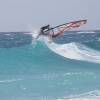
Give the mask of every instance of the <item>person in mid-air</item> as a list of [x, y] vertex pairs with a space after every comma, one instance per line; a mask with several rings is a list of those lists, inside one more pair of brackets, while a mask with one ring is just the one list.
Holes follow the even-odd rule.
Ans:
[[39, 35], [43, 35], [54, 38], [60, 34], [60, 32], [55, 34], [50, 34], [50, 28], [51, 30], [50, 25], [47, 25], [42, 27], [41, 26], [40, 33]]
[[45, 36], [49, 35], [50, 31], [49, 33], [50, 25], [47, 25], [42, 27], [41, 26], [40, 31], [37, 37], [37, 38], [41, 35], [45, 35]]
[[48, 35], [49, 33], [50, 25], [46, 25], [46, 26], [41, 27], [40, 32], [41, 35]]

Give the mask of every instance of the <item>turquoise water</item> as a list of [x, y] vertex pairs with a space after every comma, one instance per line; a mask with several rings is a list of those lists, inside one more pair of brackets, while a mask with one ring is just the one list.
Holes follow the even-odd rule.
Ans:
[[[99, 43], [100, 33], [99, 31], [91, 32], [85, 32], [81, 33], [76, 31], [67, 32], [62, 36], [57, 37], [56, 39], [51, 41], [53, 43], [49, 44], [48, 41], [43, 38], [40, 40], [34, 41], [32, 35], [33, 34], [21, 32], [23, 33], [1, 33], [0, 36], [0, 96], [1, 100], [86, 100], [84, 99], [91, 100], [99, 100], [100, 98], [100, 79], [99, 81], [100, 75], [100, 54], [99, 52], [100, 48]], [[62, 45], [67, 44], [64, 46]], [[72, 55], [74, 56], [69, 56]]]

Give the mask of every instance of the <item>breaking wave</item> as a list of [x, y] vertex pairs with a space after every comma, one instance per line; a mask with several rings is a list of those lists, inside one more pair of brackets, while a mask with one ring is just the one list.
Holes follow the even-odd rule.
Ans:
[[88, 47], [82, 44], [73, 42], [71, 43], [63, 44], [59, 44], [55, 43], [51, 40], [45, 37], [41, 37], [43, 38], [39, 40], [43, 40], [50, 50], [57, 54], [66, 58], [72, 59], [85, 61], [97, 63], [100, 63], [100, 52], [91, 48]]

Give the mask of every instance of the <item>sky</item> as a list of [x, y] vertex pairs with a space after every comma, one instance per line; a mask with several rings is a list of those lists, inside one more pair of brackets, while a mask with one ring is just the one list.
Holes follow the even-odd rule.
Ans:
[[99, 10], [100, 4], [100, 0], [0, 0], [0, 31], [4, 32], [7, 31], [32, 31], [40, 28], [41, 26], [49, 24], [53, 27], [54, 26], [68, 22], [76, 20], [85, 19], [87, 19], [88, 20], [86, 25], [83, 26], [79, 29], [86, 30], [96, 29], [98, 30], [100, 29], [100, 25], [99, 21], [100, 17]]

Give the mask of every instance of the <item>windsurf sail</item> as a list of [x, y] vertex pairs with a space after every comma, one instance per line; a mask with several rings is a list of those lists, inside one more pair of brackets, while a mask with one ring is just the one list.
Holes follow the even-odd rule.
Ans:
[[51, 37], [55, 37], [59, 35], [64, 33], [66, 31], [70, 30], [74, 28], [77, 28], [87, 23], [87, 20], [78, 20], [80, 21], [75, 21], [63, 24], [49, 29], [43, 32], [48, 33], [49, 32], [48, 36]]

